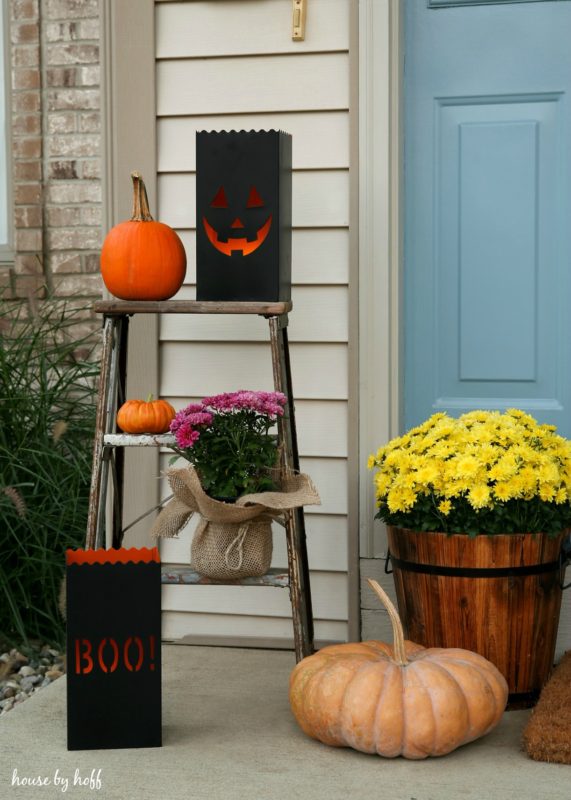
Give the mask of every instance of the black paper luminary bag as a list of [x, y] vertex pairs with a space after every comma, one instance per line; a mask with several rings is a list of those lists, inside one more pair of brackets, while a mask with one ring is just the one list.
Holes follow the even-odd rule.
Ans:
[[196, 185], [197, 299], [213, 301], [289, 301], [291, 295], [291, 136], [283, 131], [196, 132]]
[[108, 550], [68, 550], [66, 554], [67, 610], [67, 713], [68, 750], [152, 747], [161, 746], [161, 581], [158, 548]]

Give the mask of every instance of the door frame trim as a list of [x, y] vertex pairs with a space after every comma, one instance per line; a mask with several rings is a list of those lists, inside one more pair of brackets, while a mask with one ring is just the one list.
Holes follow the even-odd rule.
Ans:
[[361, 558], [379, 558], [385, 555], [386, 539], [384, 526], [374, 519], [374, 492], [371, 474], [366, 467], [367, 456], [399, 432], [402, 415], [402, 339], [401, 328], [403, 240], [402, 129], [402, 87], [404, 54], [402, 4], [399, 0], [359, 0], [359, 339], [359, 395], [360, 399], [359, 428], [359, 534]]

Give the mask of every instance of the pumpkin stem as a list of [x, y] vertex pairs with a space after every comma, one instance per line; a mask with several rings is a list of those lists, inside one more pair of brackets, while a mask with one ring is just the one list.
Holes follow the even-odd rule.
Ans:
[[133, 183], [133, 211], [131, 221], [154, 221], [150, 212], [146, 188], [141, 174], [137, 172], [132, 172], [131, 176]]
[[147, 397], [146, 402], [149, 403], [152, 401], [153, 397], [153, 393], [149, 393]]
[[406, 656], [404, 632], [400, 618], [394, 605], [387, 594], [377, 581], [371, 579], [367, 579], [369, 585], [379, 598], [385, 607], [389, 615], [392, 624], [394, 641], [393, 643], [394, 655], [393, 659], [395, 663], [406, 666], [409, 662]]

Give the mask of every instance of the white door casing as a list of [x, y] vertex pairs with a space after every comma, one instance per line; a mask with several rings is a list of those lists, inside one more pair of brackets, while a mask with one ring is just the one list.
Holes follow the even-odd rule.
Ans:
[[385, 555], [385, 527], [373, 518], [375, 508], [372, 477], [366, 466], [367, 456], [399, 431], [401, 415], [401, 270], [402, 247], [401, 132], [402, 36], [401, 3], [397, 0], [359, 0], [359, 395], [360, 489], [359, 493], [360, 551], [361, 558], [379, 558]]

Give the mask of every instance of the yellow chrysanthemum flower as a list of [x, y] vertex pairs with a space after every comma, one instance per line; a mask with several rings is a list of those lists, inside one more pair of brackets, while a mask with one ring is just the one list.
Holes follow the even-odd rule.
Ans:
[[490, 501], [490, 488], [485, 484], [477, 484], [471, 488], [468, 494], [468, 501], [474, 509], [480, 509], [486, 507]]
[[526, 442], [522, 441], [514, 445], [511, 452], [518, 464], [525, 464], [534, 463], [536, 458], [537, 454]]
[[556, 495], [556, 491], [554, 487], [550, 484], [546, 483], [541, 483], [539, 486], [539, 495], [540, 499], [546, 502], [550, 502], [555, 499]]
[[439, 475], [439, 469], [437, 461], [429, 461], [417, 471], [415, 477], [417, 483], [428, 484], [432, 483], [438, 479]]
[[523, 496], [526, 490], [524, 482], [520, 475], [517, 474], [509, 479], [508, 483], [510, 487], [511, 491], [511, 498], [519, 498]]
[[431, 446], [426, 454], [432, 458], [445, 460], [450, 457], [454, 454], [454, 449], [449, 443], [445, 442], [437, 442]]
[[469, 456], [460, 457], [456, 462], [456, 470], [458, 477], [465, 479], [475, 476], [481, 465], [479, 461], [472, 456], [468, 455]]
[[457, 482], [451, 481], [444, 484], [442, 488], [440, 493], [447, 499], [452, 499], [461, 495], [466, 490]]
[[399, 485], [404, 488], [411, 489], [416, 489], [417, 485], [416, 472], [409, 472], [403, 475], [402, 475], [399, 481]]
[[489, 479], [502, 481], [508, 479], [517, 471], [518, 467], [515, 457], [512, 455], [504, 455], [490, 470], [489, 475]]
[[540, 483], [554, 483], [559, 481], [560, 475], [558, 468], [552, 461], [541, 465], [537, 471], [537, 478]]
[[391, 489], [387, 497], [387, 504], [389, 509], [392, 513], [410, 510], [416, 501], [417, 497], [416, 493], [411, 489], [404, 487], [396, 487]]
[[557, 491], [555, 497], [555, 503], [559, 505], [567, 502], [568, 498], [568, 494], [566, 488], [562, 485]]
[[481, 481], [473, 480], [470, 478], [463, 478], [456, 480], [455, 484], [460, 493], [465, 494], [475, 485], [479, 485]]
[[539, 424], [529, 415], [517, 409], [510, 409], [506, 412], [476, 410], [454, 419], [440, 412], [400, 437], [392, 440], [368, 458], [367, 467], [376, 470], [374, 478], [375, 492], [381, 508], [388, 508], [390, 513], [406, 513], [424, 496], [432, 496], [436, 505], [426, 504], [445, 518], [455, 506], [459, 512], [466, 508], [465, 499], [474, 511], [512, 501], [539, 498], [542, 502], [571, 506], [571, 442], [557, 435], [554, 426]]
[[481, 463], [488, 467], [496, 463], [496, 461], [501, 457], [501, 450], [490, 443], [485, 443], [478, 448], [479, 454], [479, 459]]
[[378, 472], [374, 477], [374, 481], [375, 485], [377, 498], [384, 498], [388, 491], [392, 483], [391, 477], [381, 472]]
[[452, 504], [450, 500], [446, 499], [440, 502], [438, 506], [438, 510], [445, 516], [446, 516], [451, 512], [452, 508]]
[[522, 491], [535, 491], [537, 483], [537, 476], [535, 470], [529, 466], [525, 466], [519, 471], [518, 476], [522, 483]]
[[493, 490], [494, 497], [501, 501], [506, 501], [517, 497], [518, 493], [512, 481], [499, 481], [494, 485]]
[[391, 450], [387, 455], [385, 459], [385, 463], [386, 467], [393, 467], [398, 470], [402, 470], [407, 469], [410, 457], [408, 453], [402, 452], [398, 450]]
[[444, 438], [453, 435], [455, 431], [453, 421], [443, 421], [437, 425], [436, 430], [437, 434], [439, 438]]
[[488, 422], [490, 412], [479, 410], [475, 410], [462, 415], [458, 420], [465, 423], [484, 422], [484, 423]]

